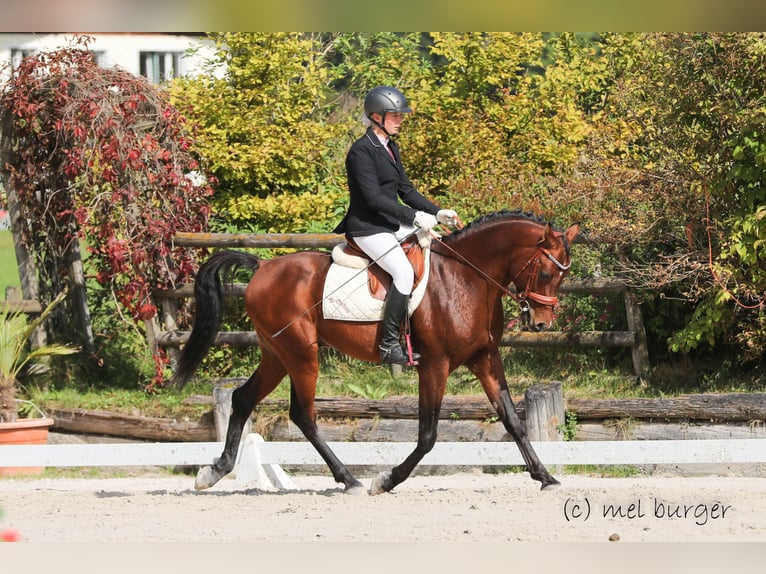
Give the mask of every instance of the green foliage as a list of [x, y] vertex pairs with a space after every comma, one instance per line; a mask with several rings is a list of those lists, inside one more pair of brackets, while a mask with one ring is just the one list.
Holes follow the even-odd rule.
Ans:
[[346, 387], [355, 394], [363, 398], [368, 399], [377, 400], [385, 398], [389, 391], [383, 386], [379, 386], [368, 383], [363, 385], [361, 385], [354, 383], [347, 383]]
[[228, 33], [213, 35], [218, 49], [210, 64], [211, 70], [225, 66], [225, 75], [221, 78], [216, 73], [178, 80], [171, 87], [171, 99], [198, 125], [194, 149], [207, 159], [218, 180], [217, 199], [224, 200], [246, 194], [292, 193], [318, 190], [321, 184], [327, 184], [328, 169], [335, 161], [332, 156], [338, 140], [343, 141], [344, 125], [331, 122], [331, 115], [337, 106], [329, 85], [336, 77], [325, 56], [328, 47], [319, 35], [292, 33]]
[[240, 229], [252, 229], [260, 232], [273, 233], [331, 232], [333, 227], [342, 218], [347, 201], [347, 192], [337, 189], [325, 189], [321, 185], [318, 193], [308, 192], [290, 194], [286, 193], [274, 194], [263, 197], [252, 195], [243, 195], [229, 199], [220, 213], [228, 224]]
[[571, 441], [575, 440], [576, 435], [577, 431], [577, 417], [575, 412], [570, 410], [565, 410], [565, 424], [560, 425], [559, 429], [562, 433], [564, 441]]
[[30, 348], [29, 338], [48, 319], [54, 308], [62, 302], [66, 294], [62, 292], [38, 315], [30, 320], [25, 313], [11, 311], [6, 304], [0, 305], [0, 422], [15, 422], [17, 415], [17, 407], [14, 401], [17, 390], [19, 376], [25, 370], [30, 374], [42, 372], [48, 367], [41, 361], [53, 356], [71, 355], [79, 350], [66, 345], [53, 343]]
[[0, 230], [0, 300], [5, 299], [6, 287], [19, 287], [20, 283], [12, 236], [10, 230]]

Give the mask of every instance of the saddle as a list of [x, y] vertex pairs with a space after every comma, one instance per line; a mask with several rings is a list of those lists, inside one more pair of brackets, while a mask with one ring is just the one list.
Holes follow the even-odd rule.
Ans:
[[[377, 264], [370, 265], [370, 259], [351, 238], [346, 238], [346, 241], [335, 246], [332, 252], [332, 259], [338, 265], [360, 269], [367, 268], [367, 282], [370, 295], [374, 298], [382, 301], [384, 300], [392, 282], [392, 277]], [[401, 245], [414, 271], [415, 280], [413, 290], [416, 288], [425, 275], [425, 259], [423, 250], [417, 238], [404, 239]]]

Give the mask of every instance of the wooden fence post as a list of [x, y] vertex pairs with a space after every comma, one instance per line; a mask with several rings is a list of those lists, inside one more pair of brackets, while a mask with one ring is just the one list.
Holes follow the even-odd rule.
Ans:
[[[5, 189], [10, 221], [10, 227], [17, 261], [17, 265], [23, 297], [24, 299], [36, 301], [40, 301], [38, 276], [35, 263], [25, 246], [21, 241], [22, 231], [21, 213], [13, 186], [7, 185]], [[30, 341], [32, 348], [39, 348], [47, 345], [47, 334], [44, 326], [40, 325], [32, 334]]]
[[[223, 381], [216, 384], [213, 390], [214, 418], [217, 441], [221, 443], [225, 441], [232, 407], [231, 403], [233, 391], [239, 386], [239, 382]], [[252, 431], [252, 422], [249, 416], [242, 433], [242, 445], [244, 442], [244, 437], [248, 436]]]
[[630, 290], [626, 290], [624, 294], [624, 299], [627, 319], [628, 329], [633, 332], [635, 336], [635, 340], [634, 344], [631, 348], [634, 367], [634, 372], [637, 377], [646, 379], [649, 376], [650, 368], [646, 334], [641, 312], [640, 308], [636, 302], [635, 295]]
[[534, 385], [528, 388], [525, 393], [525, 414], [527, 435], [530, 441], [558, 441], [563, 440], [562, 426], [565, 422], [565, 413], [562, 386], [561, 382], [555, 381], [545, 385], [541, 384]]

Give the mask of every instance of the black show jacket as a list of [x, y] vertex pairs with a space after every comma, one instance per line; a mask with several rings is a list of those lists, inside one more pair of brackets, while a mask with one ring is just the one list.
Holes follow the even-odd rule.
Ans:
[[[344, 233], [349, 237], [370, 235], [383, 232], [396, 232], [401, 224], [412, 225], [417, 210], [436, 215], [440, 208], [417, 191], [408, 178], [402, 164], [398, 147], [392, 139], [388, 141], [395, 158], [395, 162], [370, 127], [350, 148], [346, 158], [346, 167], [350, 197], [349, 208], [344, 218], [334, 231], [338, 233]], [[401, 198], [403, 204], [396, 199]]]

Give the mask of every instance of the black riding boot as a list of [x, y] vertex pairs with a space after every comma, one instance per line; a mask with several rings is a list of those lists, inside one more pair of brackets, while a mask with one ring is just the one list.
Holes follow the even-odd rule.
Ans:
[[[392, 283], [386, 298], [382, 323], [382, 335], [380, 347], [382, 364], [409, 364], [409, 358], [400, 341], [401, 325], [406, 315], [410, 295], [405, 295], [399, 292]], [[412, 358], [414, 362], [421, 356], [413, 352]]]

